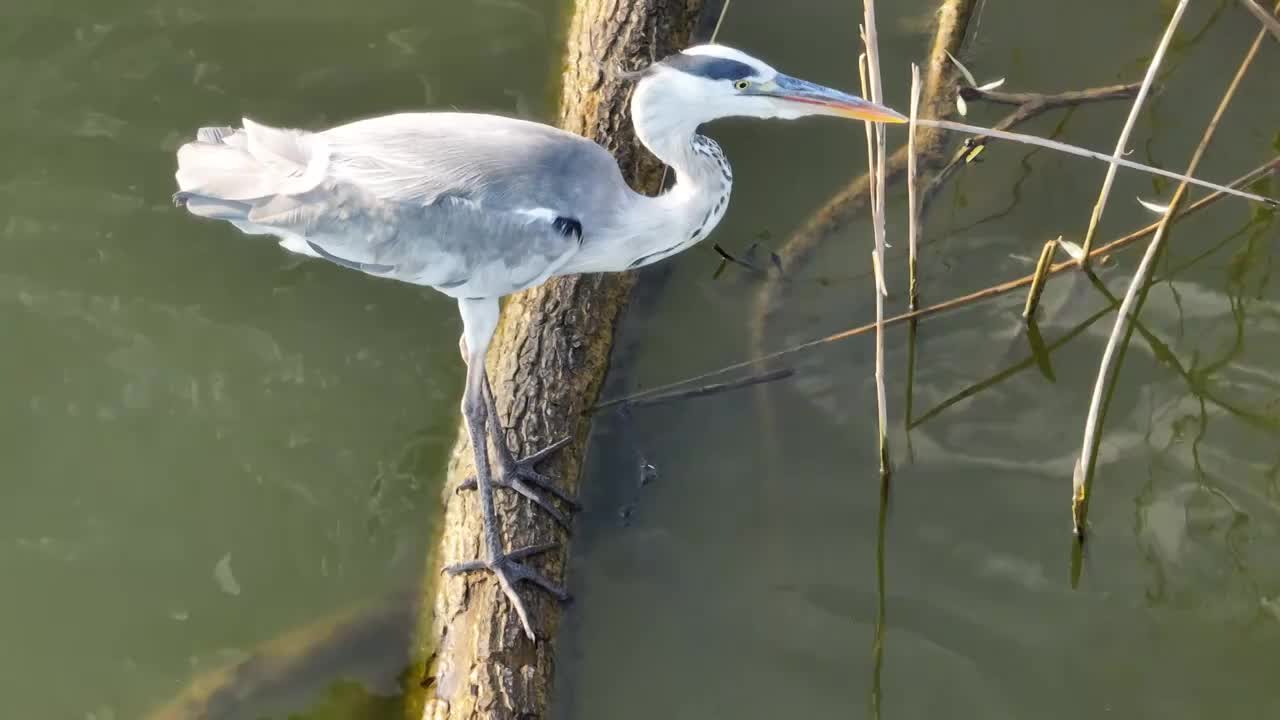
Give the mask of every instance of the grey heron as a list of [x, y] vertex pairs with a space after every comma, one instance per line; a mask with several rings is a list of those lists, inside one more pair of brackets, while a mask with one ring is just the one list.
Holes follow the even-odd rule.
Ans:
[[[495, 485], [518, 491], [565, 523], [564, 517], [543, 493], [570, 500], [534, 466], [566, 441], [519, 461], [513, 457], [497, 424], [494, 400], [483, 362], [499, 318], [499, 298], [561, 275], [634, 269], [670, 257], [706, 238], [726, 212], [733, 179], [719, 144], [697, 132], [702, 124], [729, 116], [793, 119], [813, 115], [834, 115], [874, 122], [901, 123], [907, 119], [891, 109], [839, 91], [782, 74], [760, 60], [721, 44], [692, 47], [636, 72], [630, 113], [637, 138], [675, 173], [676, 184], [656, 197], [631, 191], [611, 154], [592, 141], [547, 125], [493, 115], [447, 112], [407, 113], [365, 119], [318, 132], [270, 127], [244, 118], [241, 127], [206, 127], [178, 150], [176, 202], [195, 215], [230, 222], [244, 233], [274, 235], [284, 248], [376, 276], [431, 287], [456, 299], [463, 324], [460, 346], [467, 368], [461, 408], [475, 457], [475, 483], [483, 516], [482, 558], [448, 568], [448, 572], [491, 570], [515, 609], [528, 637], [536, 637], [514, 584], [528, 581], [563, 599], [565, 591], [519, 561], [545, 548], [503, 549], [491, 496]], [[493, 439], [498, 477], [492, 475], [486, 443]]]

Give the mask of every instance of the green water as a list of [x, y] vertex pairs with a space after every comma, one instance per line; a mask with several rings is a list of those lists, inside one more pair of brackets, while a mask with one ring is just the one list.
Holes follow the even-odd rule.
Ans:
[[[311, 128], [398, 109], [453, 106], [549, 119], [563, 30], [559, 0], [310, 2], [56, 0], [0, 10], [0, 237], [7, 256], [0, 270], [0, 370], [0, 717], [132, 719], [171, 700], [194, 680], [291, 631], [413, 584], [436, 526], [444, 456], [453, 438], [460, 375], [453, 304], [429, 292], [290, 257], [271, 244], [171, 208], [173, 152], [195, 127], [240, 117]], [[790, 357], [798, 375], [761, 393], [745, 391], [603, 417], [596, 425], [571, 569], [573, 604], [560, 650], [556, 717], [577, 719], [842, 717], [1123, 718], [1260, 718], [1280, 715], [1274, 665], [1280, 646], [1280, 375], [1280, 291], [1271, 283], [1276, 226], [1228, 200], [1178, 226], [1142, 319], [1153, 340], [1135, 335], [1109, 416], [1081, 581], [1071, 587], [1070, 469], [1111, 316], [1080, 328], [1107, 303], [1084, 279], [1061, 275], [1048, 286], [1041, 329], [1048, 343], [1075, 332], [1050, 358], [1052, 381], [1031, 361], [1016, 294], [926, 321], [918, 335], [912, 432], [903, 429], [907, 331], [889, 333], [886, 352], [895, 476], [882, 534], [869, 336]], [[928, 217], [922, 261], [925, 303], [1027, 274], [1044, 239], [1081, 234], [1103, 173], [1097, 163], [996, 145], [943, 192]], [[1169, 14], [1169, 3], [1047, 2], [987, 3], [967, 58], [981, 80], [1007, 77], [1008, 90], [1056, 91], [1138, 79]], [[702, 372], [752, 355], [748, 323], [761, 281], [733, 268], [716, 278], [717, 256], [704, 246], [653, 269], [622, 331], [607, 394], [615, 395]], [[731, 251], [780, 245], [816, 206], [865, 166], [862, 127], [817, 118], [792, 124], [729, 120], [710, 128], [735, 165], [735, 201], [714, 239]], [[1257, 27], [1227, 0], [1193, 3], [1167, 66], [1171, 75], [1134, 132], [1133, 158], [1181, 169]], [[856, 3], [734, 0], [720, 37], [808, 80], [855, 88]], [[392, 718], [399, 648], [390, 640], [219, 707], [219, 718]], [[767, 349], [779, 349], [871, 318], [865, 219], [826, 243], [807, 267], [790, 268], [788, 302], [768, 325]], [[1228, 180], [1272, 157], [1280, 118], [1280, 47], [1267, 42], [1199, 174]], [[880, 33], [890, 103], [905, 107], [907, 64], [921, 54], [932, 1], [881, 3]], [[1045, 115], [1022, 129], [1109, 150], [1127, 109], [1125, 102]], [[1132, 198], [1167, 199], [1171, 187], [1122, 171], [1101, 231], [1106, 240], [1153, 219]], [[903, 197], [890, 196], [891, 290], [903, 289]], [[1100, 272], [1113, 294], [1122, 294], [1138, 254], [1127, 251]], [[958, 403], [948, 399], [1019, 363], [1026, 368]], [[639, 488], [638, 457], [657, 465], [658, 481]], [[969, 119], [990, 124], [1002, 111], [975, 105]], [[872, 654], [878, 610], [883, 609], [883, 653]]]

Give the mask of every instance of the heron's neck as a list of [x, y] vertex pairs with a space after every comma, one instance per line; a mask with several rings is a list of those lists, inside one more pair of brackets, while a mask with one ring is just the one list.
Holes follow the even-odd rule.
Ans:
[[[620, 217], [619, 227], [612, 228], [607, 249], [602, 248], [601, 256], [608, 255], [613, 266], [599, 269], [618, 270], [638, 268], [677, 254], [705, 238], [718, 223], [727, 209], [732, 182], [732, 172], [719, 145], [709, 138], [698, 134], [696, 125], [679, 119], [667, 120], [670, 113], [649, 113], [644, 103], [632, 102], [633, 121], [638, 139], [675, 174], [675, 183], [670, 189], [656, 197], [633, 195], [630, 207]], [[584, 247], [584, 261], [590, 264], [591, 249]], [[624, 267], [616, 267], [619, 258], [625, 258]]]

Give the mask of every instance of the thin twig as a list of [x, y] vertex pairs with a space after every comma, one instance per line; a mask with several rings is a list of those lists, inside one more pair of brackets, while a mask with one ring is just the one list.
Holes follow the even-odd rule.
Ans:
[[[1073, 474], [1072, 512], [1074, 531], [1078, 537], [1083, 537], [1087, 515], [1089, 492], [1096, 467], [1096, 455], [1100, 442], [1104, 396], [1109, 396], [1132, 331], [1132, 319], [1136, 317], [1142, 306], [1156, 258], [1163, 248], [1165, 238], [1174, 217], [1189, 188], [1189, 181], [1185, 180], [1179, 184], [1137, 269], [1119, 309], [1114, 327], [1103, 354], [1086, 421], [1082, 446]], [[1258, 34], [1223, 96], [1188, 165], [1186, 175], [1193, 175], [1198, 168], [1226, 110], [1266, 37], [1266, 31], [1262, 29]]]
[[[624, 403], [636, 401], [718, 376], [816, 347], [844, 340], [873, 331], [876, 327], [875, 322], [841, 331], [780, 350], [718, 368], [698, 375], [644, 390], [625, 397], [610, 400], [593, 407], [594, 411]], [[890, 326], [914, 319], [932, 316], [1006, 294], [1031, 284], [1034, 275], [1028, 275], [917, 310], [885, 319], [884, 326]], [[1160, 227], [1158, 222], [1141, 228], [1093, 250], [1091, 254], [1095, 257], [1112, 253], [1154, 233]], [[1280, 157], [1276, 157], [1231, 182], [1231, 186], [1243, 186], [1280, 169]], [[1212, 204], [1225, 196], [1224, 192], [1214, 192], [1202, 198], [1178, 213], [1177, 218], [1182, 219]], [[1077, 261], [1073, 259], [1052, 265], [1049, 270], [1050, 276], [1078, 266]]]
[[[1118, 138], [1113, 158], [1121, 158], [1125, 153], [1130, 136], [1160, 66], [1186, 8], [1190, 0], [1180, 0], [1149, 64], [1140, 89]], [[1081, 257], [1080, 264], [1082, 268], [1087, 267], [1089, 255], [1099, 222], [1106, 206], [1118, 166], [1112, 163], [1107, 170], [1098, 199], [1094, 207], [1082, 245], [1084, 253]]]
[[1247, 10], [1256, 16], [1272, 35], [1278, 40], [1280, 40], [1280, 20], [1277, 19], [1274, 13], [1268, 13], [1265, 8], [1254, 0], [1240, 0]]
[[[1053, 94], [1015, 93], [1004, 93], [966, 88], [960, 92], [971, 99], [980, 99], [1000, 104], [1017, 105], [1016, 109], [991, 127], [995, 129], [1006, 130], [1029, 120], [1049, 110], [1064, 107], [1072, 107], [1082, 104], [1131, 97], [1137, 92], [1139, 84], [1134, 84], [1108, 86]], [[987, 142], [990, 138], [980, 135], [958, 149], [944, 168], [933, 176], [922, 195], [921, 210], [922, 214], [931, 204], [938, 191], [965, 164], [973, 145]]]
[[693, 388], [656, 395], [648, 396], [631, 401], [618, 400], [602, 403], [593, 409], [599, 411], [625, 402], [628, 408], [647, 407], [672, 401], [711, 396], [761, 384], [786, 379], [795, 375], [795, 369], [784, 367], [765, 373], [735, 380], [718, 383], [713, 383]]
[[1040, 137], [948, 121], [921, 118], [916, 122], [923, 126], [972, 134], [979, 136], [986, 136], [1049, 148], [1061, 152], [1102, 161], [1208, 188], [1275, 207], [1280, 206], [1279, 200], [1232, 188], [1186, 175], [1107, 155], [1103, 153]]
[[918, 65], [914, 63], [911, 66], [912, 76], [908, 137], [908, 163], [907, 174], [908, 196], [908, 247], [909, 295], [908, 304], [909, 310], [917, 310], [919, 300], [917, 279], [918, 261], [917, 245], [920, 219], [917, 192], [917, 155], [915, 135], [919, 109], [920, 89], [920, 73]]
[[1056, 93], [1011, 92], [996, 90], [985, 90], [975, 87], [964, 87], [959, 92], [969, 101], [979, 100], [1003, 105], [1018, 106], [1030, 104], [1043, 104], [1050, 108], [1134, 96], [1141, 83], [1127, 83]]

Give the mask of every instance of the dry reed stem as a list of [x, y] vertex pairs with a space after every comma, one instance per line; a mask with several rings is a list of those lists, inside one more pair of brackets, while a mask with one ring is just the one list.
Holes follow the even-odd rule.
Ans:
[[1280, 40], [1280, 20], [1277, 19], [1274, 13], [1268, 13], [1264, 7], [1254, 0], [1240, 0], [1247, 10], [1256, 16], [1271, 34], [1278, 40]]
[[[872, 178], [876, 177], [877, 158], [875, 152], [875, 133], [873, 123], [864, 121], [868, 161], [867, 175]], [[868, 84], [867, 55], [865, 52], [859, 54], [859, 73], [861, 93], [864, 98], [870, 98], [870, 92]], [[876, 183], [870, 182], [868, 188], [870, 206], [874, 208], [877, 202], [876, 193]], [[865, 45], [866, 39], [865, 32], [861, 32], [861, 36]]]
[[920, 88], [920, 74], [918, 64], [912, 63], [911, 67], [912, 75], [908, 133], [908, 161], [907, 174], [908, 196], [908, 255], [909, 291], [908, 306], [909, 310], [917, 310], [919, 298], [918, 289], [918, 240], [920, 216], [920, 207], [917, 192], [917, 181], [918, 165], [915, 135], [919, 110]]
[[[875, 136], [874, 169], [874, 190], [872, 194], [872, 211], [876, 253], [883, 270], [884, 264], [886, 167], [886, 129], [884, 123], [867, 123], [872, 127]], [[878, 104], [883, 104], [882, 74], [879, 57], [875, 4], [874, 0], [864, 0], [864, 42], [866, 49], [866, 60], [868, 81], [871, 101]], [[887, 294], [886, 286], [882, 272], [878, 286], [880, 293]]]
[[[1118, 158], [1125, 155], [1129, 138], [1165, 55], [1190, 0], [1180, 0], [1155, 51], [1147, 69], [1137, 96], [1134, 101], [1117, 141], [1113, 157]], [[1081, 268], [1087, 267], [1089, 255], [1099, 222], [1107, 204], [1118, 166], [1112, 163], [1107, 170], [1098, 199], [1094, 207], [1082, 245], [1084, 252], [1080, 259]]]
[[[890, 472], [887, 432], [887, 406], [884, 379], [884, 293], [876, 291], [875, 293], [876, 328], [875, 367], [875, 381], [877, 393], [878, 433], [881, 474], [886, 475]], [[883, 286], [883, 268], [878, 254], [873, 251], [871, 255], [873, 268], [877, 282], [876, 287]]]
[[[1190, 183], [1184, 179], [1177, 188], [1135, 273], [1118, 311], [1116, 321], [1102, 357], [1086, 421], [1081, 452], [1073, 473], [1072, 513], [1074, 533], [1083, 539], [1088, 506], [1088, 498], [1096, 467], [1096, 454], [1101, 440], [1103, 399], [1114, 386], [1122, 357], [1132, 333], [1132, 321], [1140, 311], [1152, 271], [1178, 207], [1186, 196]], [[1201, 162], [1225, 112], [1267, 35], [1266, 29], [1260, 31], [1227, 88], [1188, 165], [1186, 175], [1193, 175]]]
[[1057, 239], [1046, 241], [1039, 257], [1028, 294], [1027, 300], [1024, 306], [1023, 317], [1028, 323], [1032, 322], [1039, 303], [1058, 243], [1061, 237]]
[[[887, 402], [885, 387], [884, 346], [884, 297], [888, 294], [884, 271], [886, 164], [887, 160], [885, 127], [883, 123], [866, 123], [870, 127], [874, 124], [875, 146], [868, 158], [874, 171], [871, 201], [875, 246], [872, 256], [876, 300], [875, 377], [878, 425], [878, 448], [881, 475], [887, 477], [890, 471], [888, 443]], [[863, 38], [865, 46], [866, 68], [871, 102], [883, 104], [882, 76], [879, 58], [875, 0], [864, 0], [864, 19]]]

